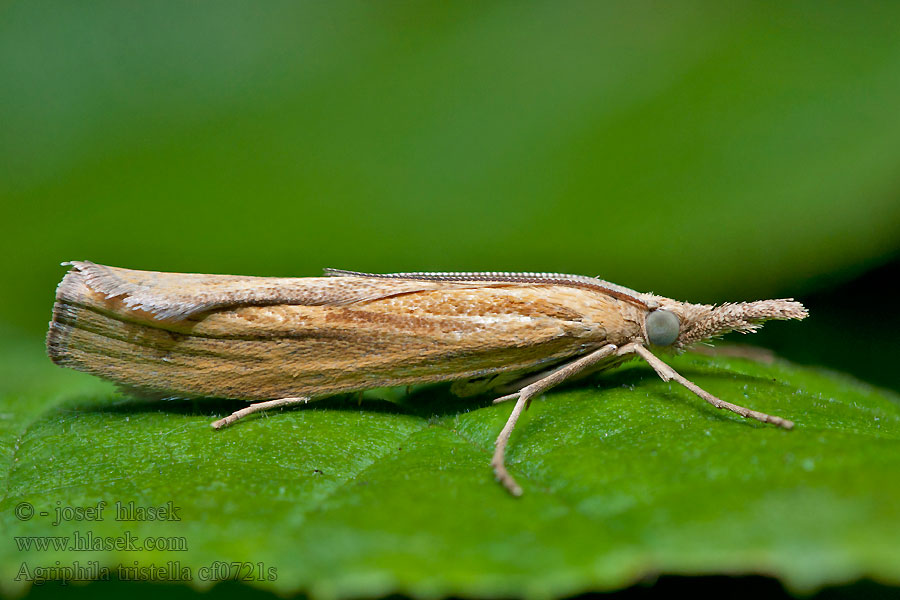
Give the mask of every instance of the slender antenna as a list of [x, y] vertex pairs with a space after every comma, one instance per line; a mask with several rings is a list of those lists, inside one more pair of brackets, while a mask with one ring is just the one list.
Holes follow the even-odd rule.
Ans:
[[597, 290], [624, 301], [649, 310], [657, 307], [655, 302], [649, 303], [640, 298], [638, 292], [603, 280], [584, 276], [558, 273], [518, 272], [412, 272], [381, 274], [326, 268], [324, 273], [328, 276], [342, 277], [348, 276], [429, 281], [470, 282], [477, 281], [503, 283], [522, 283], [559, 285]]

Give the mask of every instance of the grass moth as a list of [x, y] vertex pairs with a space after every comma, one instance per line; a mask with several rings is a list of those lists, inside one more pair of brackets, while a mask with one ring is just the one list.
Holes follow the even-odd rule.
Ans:
[[324, 277], [286, 278], [168, 273], [117, 268], [74, 260], [58, 288], [47, 340], [48, 354], [56, 364], [84, 371], [141, 392], [180, 397], [216, 397], [249, 400], [253, 404], [211, 424], [216, 430], [259, 410], [306, 403], [312, 399], [373, 388], [453, 381], [452, 391], [462, 396], [491, 392], [502, 394], [495, 402], [516, 401], [508, 421], [497, 438], [492, 464], [497, 479], [515, 496], [523, 492], [504, 464], [505, 447], [520, 415], [534, 397], [573, 376], [613, 367], [632, 357], [644, 358], [662, 379], [676, 381], [716, 407], [790, 430], [793, 422], [722, 401], [681, 376], [656, 355], [657, 350], [678, 350], [731, 331], [752, 332], [769, 319], [803, 319], [808, 313], [800, 303], [788, 299], [709, 305], [691, 304], [632, 290], [591, 277], [552, 273], [400, 273], [383, 275], [328, 269]]

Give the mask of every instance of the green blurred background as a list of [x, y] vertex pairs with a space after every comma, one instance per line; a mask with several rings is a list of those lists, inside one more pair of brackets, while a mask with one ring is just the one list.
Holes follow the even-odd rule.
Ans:
[[140, 269], [290, 276], [318, 275], [325, 266], [385, 272], [408, 270], [550, 270], [596, 275], [630, 287], [697, 302], [796, 296], [810, 301], [813, 316], [803, 324], [777, 324], [757, 340], [798, 361], [844, 369], [879, 384], [900, 388], [893, 368], [898, 317], [879, 300], [896, 272], [900, 229], [900, 3], [582, 2], [216, 2], [162, 2], [5, 2], [0, 9], [0, 192], [3, 205], [4, 294], [0, 295], [0, 325], [5, 339], [39, 353], [62, 260], [80, 259]]

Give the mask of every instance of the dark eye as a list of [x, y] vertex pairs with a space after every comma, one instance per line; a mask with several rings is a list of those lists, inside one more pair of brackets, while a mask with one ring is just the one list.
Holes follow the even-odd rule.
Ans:
[[654, 345], [663, 346], [671, 345], [678, 337], [680, 330], [680, 320], [675, 314], [669, 311], [660, 309], [652, 312], [646, 317], [646, 329], [649, 342]]

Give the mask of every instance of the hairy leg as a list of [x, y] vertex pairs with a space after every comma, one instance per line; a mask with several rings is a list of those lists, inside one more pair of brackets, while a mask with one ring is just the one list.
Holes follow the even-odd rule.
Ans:
[[625, 347], [621, 350], [634, 352], [647, 361], [660, 377], [665, 381], [674, 380], [717, 408], [729, 410], [746, 418], [751, 418], [762, 422], [771, 423], [789, 430], [795, 425], [792, 421], [750, 409], [724, 401], [707, 392], [681, 375], [642, 345], [634, 344]]
[[273, 408], [301, 404], [305, 404], [310, 401], [310, 397], [290, 397], [256, 403], [250, 405], [212, 423], [211, 426], [215, 429], [220, 429], [240, 419], [256, 412], [263, 411]]
[[508, 471], [505, 465], [505, 450], [512, 432], [521, 413], [526, 409], [532, 398], [602, 360], [616, 352], [617, 348], [614, 344], [609, 344], [552, 372], [545, 377], [526, 386], [514, 393], [497, 399], [495, 403], [513, 399], [517, 400], [509, 419], [495, 442], [495, 451], [491, 462], [496, 477], [512, 495], [518, 496], [522, 495], [522, 489]]

